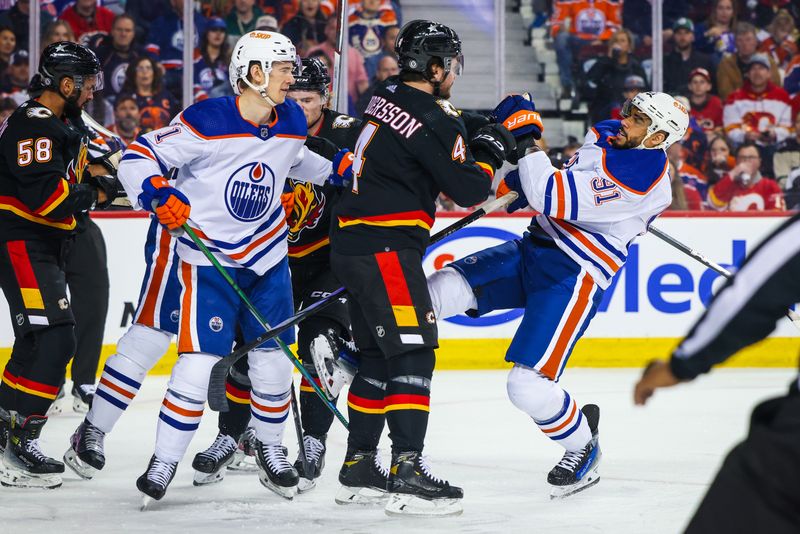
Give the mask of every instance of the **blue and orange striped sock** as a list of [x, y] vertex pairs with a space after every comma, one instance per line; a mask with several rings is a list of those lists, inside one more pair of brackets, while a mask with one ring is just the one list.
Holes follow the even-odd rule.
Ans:
[[125, 356], [121, 354], [114, 354], [106, 362], [90, 409], [86, 417], [90, 423], [105, 433], [110, 432], [116, 423], [138, 393], [147, 370]]
[[205, 401], [195, 399], [168, 389], [161, 406], [157, 428], [155, 454], [160, 460], [167, 462], [177, 462], [181, 460], [202, 418]]

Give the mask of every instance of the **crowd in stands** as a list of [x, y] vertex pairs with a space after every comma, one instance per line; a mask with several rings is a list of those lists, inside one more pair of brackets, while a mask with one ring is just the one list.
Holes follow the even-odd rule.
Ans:
[[[673, 177], [674, 209], [736, 211], [786, 209], [800, 209], [800, 31], [800, 2], [789, 0], [669, 0], [663, 2], [663, 90], [678, 97], [690, 111], [691, 124], [683, 143], [673, 146], [668, 154]], [[548, 26], [558, 65], [563, 99], [571, 99], [574, 107], [581, 101], [588, 102], [590, 123], [618, 117], [622, 102], [651, 87], [652, 39], [652, 2], [646, 0], [550, 0], [533, 4], [540, 9], [535, 24]]]

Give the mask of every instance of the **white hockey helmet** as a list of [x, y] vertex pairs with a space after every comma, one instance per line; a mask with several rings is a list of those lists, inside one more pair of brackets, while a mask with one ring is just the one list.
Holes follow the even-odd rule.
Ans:
[[[670, 95], [662, 92], [651, 92], [639, 93], [623, 105], [622, 116], [626, 117], [630, 115], [631, 107], [635, 107], [651, 119], [645, 140], [658, 131], [666, 132], [667, 136], [664, 142], [651, 148], [656, 149], [665, 149], [674, 143], [681, 140], [686, 133], [689, 123], [689, 114], [687, 108]], [[638, 148], [645, 148], [644, 139]]]
[[[229, 79], [235, 94], [240, 96], [241, 92], [239, 80], [260, 93], [262, 97], [269, 100], [267, 96], [267, 89], [270, 73], [274, 62], [293, 62], [296, 66], [297, 72], [300, 72], [301, 66], [295, 48], [290, 39], [280, 33], [263, 31], [252, 31], [240, 37], [233, 49], [229, 66]], [[256, 86], [247, 78], [250, 63], [256, 61], [267, 76], [267, 80], [262, 86]]]

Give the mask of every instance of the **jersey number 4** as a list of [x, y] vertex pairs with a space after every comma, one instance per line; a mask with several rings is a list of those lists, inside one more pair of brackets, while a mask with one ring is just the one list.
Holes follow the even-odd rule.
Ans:
[[364, 125], [356, 142], [354, 152], [354, 158], [352, 166], [353, 178], [352, 191], [355, 195], [359, 193], [359, 179], [363, 171], [366, 160], [364, 153], [376, 134], [379, 127], [377, 123], [370, 121]]
[[44, 137], [34, 140], [29, 138], [17, 142], [18, 152], [17, 164], [23, 167], [31, 164], [34, 160], [38, 163], [44, 163], [49, 162], [52, 158], [52, 143], [49, 138]]

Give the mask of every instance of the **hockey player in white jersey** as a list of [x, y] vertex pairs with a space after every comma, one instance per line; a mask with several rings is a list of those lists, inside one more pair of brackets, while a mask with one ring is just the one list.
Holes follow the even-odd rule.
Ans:
[[437, 317], [444, 318], [463, 312], [476, 316], [498, 309], [524, 308], [525, 314], [506, 354], [506, 360], [515, 363], [507, 379], [508, 396], [514, 405], [529, 415], [544, 434], [567, 449], [562, 459], [548, 474], [552, 498], [567, 496], [599, 482], [598, 406], [589, 404], [579, 410], [576, 402], [558, 383], [573, 347], [591, 321], [605, 289], [626, 260], [628, 247], [635, 237], [646, 232], [649, 223], [671, 204], [671, 189], [665, 148], [682, 138], [690, 121], [686, 109], [666, 93], [642, 92], [623, 107], [623, 121], [602, 121], [588, 131], [583, 146], [561, 170], [553, 167], [544, 151], [535, 145], [498, 188], [498, 197], [512, 189], [520, 195], [509, 211], [529, 205], [538, 212], [522, 238], [493, 247], [454, 262], [429, 277], [428, 284]]
[[[294, 313], [287, 259], [286, 227], [280, 196], [287, 176], [323, 184], [331, 174], [331, 162], [305, 148], [306, 122], [301, 107], [285, 98], [298, 64], [294, 46], [286, 37], [276, 33], [255, 31], [242, 36], [235, 46], [230, 64], [230, 79], [237, 97], [213, 98], [186, 108], [169, 126], [143, 135], [130, 147], [119, 171], [130, 198], [138, 198], [138, 207], [154, 211], [162, 224], [173, 230], [187, 222], [269, 322], [275, 325]], [[263, 332], [259, 324], [247, 311], [239, 297], [187, 236], [180, 236], [176, 247], [177, 275], [181, 285], [177, 359], [159, 415], [155, 452], [145, 473], [137, 480], [137, 488], [150, 498], [161, 499], [202, 417], [210, 370], [219, 357], [230, 353], [237, 325], [248, 340]], [[292, 364], [275, 345], [266, 344], [250, 354], [251, 414], [258, 444], [257, 456], [263, 485], [290, 499], [296, 490], [298, 477], [281, 444], [284, 426], [288, 414]], [[172, 185], [163, 178], [171, 168], [178, 168], [177, 181]], [[288, 331], [280, 337], [287, 344], [294, 342], [294, 332]]]

